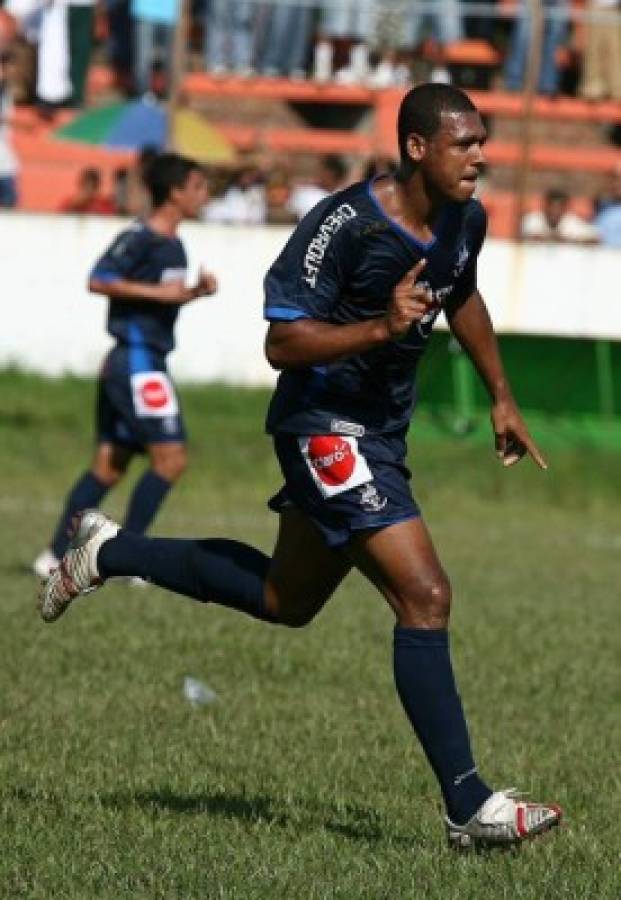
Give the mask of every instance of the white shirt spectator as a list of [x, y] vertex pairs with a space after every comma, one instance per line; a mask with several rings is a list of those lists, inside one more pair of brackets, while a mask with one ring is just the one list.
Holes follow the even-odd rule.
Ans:
[[562, 214], [556, 226], [552, 226], [543, 211], [537, 211], [526, 214], [522, 221], [521, 231], [524, 238], [554, 241], [558, 240], [572, 242], [593, 242], [598, 240], [598, 233], [592, 225], [573, 212], [568, 211]]
[[318, 185], [312, 184], [302, 184], [293, 188], [289, 196], [287, 203], [287, 208], [296, 218], [299, 221], [320, 202], [327, 197], [330, 196], [330, 192]]
[[256, 184], [244, 189], [236, 185], [229, 187], [221, 198], [217, 198], [211, 201], [204, 210], [203, 215], [204, 221], [218, 223], [258, 225], [265, 224], [267, 217], [267, 205], [264, 185]]

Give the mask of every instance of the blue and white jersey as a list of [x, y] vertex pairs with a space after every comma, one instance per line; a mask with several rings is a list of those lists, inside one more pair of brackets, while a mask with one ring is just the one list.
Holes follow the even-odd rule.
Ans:
[[[155, 232], [142, 222], [138, 222], [120, 233], [93, 268], [90, 276], [105, 282], [112, 282], [120, 279], [151, 284], [185, 280], [187, 265], [186, 253], [178, 237], [168, 237]], [[157, 354], [165, 354], [174, 347], [174, 327], [180, 305], [110, 298], [107, 326], [108, 332], [121, 344], [153, 351]]]
[[[271, 322], [290, 322], [305, 318], [333, 324], [354, 323], [385, 315], [395, 285], [422, 258], [428, 259], [418, 283], [429, 288], [440, 307], [465, 300], [476, 288], [476, 262], [486, 232], [486, 213], [475, 198], [464, 204], [452, 203], [445, 205], [428, 243], [421, 242], [385, 213], [374, 194], [374, 182], [361, 182], [337, 193], [318, 204], [300, 223], [265, 278], [265, 318]], [[280, 374], [268, 413], [267, 430], [272, 433], [322, 434], [330, 431], [350, 434], [394, 432], [407, 426], [415, 406], [415, 372], [440, 309], [431, 310], [424, 320], [413, 325], [406, 336], [371, 350], [325, 365], [285, 370]]]

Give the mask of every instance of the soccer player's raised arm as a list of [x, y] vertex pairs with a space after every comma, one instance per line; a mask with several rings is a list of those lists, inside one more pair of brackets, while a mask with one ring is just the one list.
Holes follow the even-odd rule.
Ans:
[[446, 313], [452, 332], [470, 357], [489, 393], [492, 405], [491, 416], [494, 431], [497, 457], [507, 466], [513, 465], [528, 453], [540, 468], [545, 469], [547, 465], [541, 453], [532, 439], [513, 398], [503, 367], [496, 338], [490, 317], [482, 297], [478, 290], [474, 290], [464, 302], [452, 308], [448, 307]]

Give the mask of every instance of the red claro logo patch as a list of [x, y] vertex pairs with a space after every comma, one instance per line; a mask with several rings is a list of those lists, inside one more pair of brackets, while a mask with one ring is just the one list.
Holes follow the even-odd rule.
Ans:
[[159, 409], [167, 405], [168, 399], [168, 395], [165, 387], [162, 382], [156, 379], [151, 379], [143, 384], [141, 388], [141, 395], [145, 406], [151, 409]]
[[317, 474], [323, 483], [332, 487], [344, 484], [351, 476], [354, 470], [356, 461], [350, 445], [339, 436], [312, 436], [308, 444], [308, 452], [309, 458]]

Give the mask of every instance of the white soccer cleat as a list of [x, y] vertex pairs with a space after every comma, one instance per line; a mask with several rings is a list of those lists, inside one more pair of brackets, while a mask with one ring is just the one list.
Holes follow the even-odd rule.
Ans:
[[50, 577], [52, 573], [59, 565], [59, 560], [49, 548], [45, 548], [35, 559], [32, 565], [32, 571], [37, 577], [44, 580]]
[[90, 509], [78, 514], [72, 539], [69, 548], [56, 569], [41, 588], [39, 595], [39, 609], [42, 619], [47, 622], [53, 622], [61, 616], [76, 597], [90, 592], [101, 586], [102, 582], [96, 566], [97, 555], [102, 544], [117, 534], [120, 527], [97, 509]]
[[531, 803], [518, 798], [514, 788], [502, 791], [494, 792], [471, 819], [465, 825], [459, 826], [454, 824], [446, 817], [448, 845], [458, 850], [465, 850], [515, 846], [524, 840], [542, 833], [559, 824], [562, 814], [560, 807], [554, 804]]

